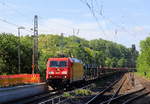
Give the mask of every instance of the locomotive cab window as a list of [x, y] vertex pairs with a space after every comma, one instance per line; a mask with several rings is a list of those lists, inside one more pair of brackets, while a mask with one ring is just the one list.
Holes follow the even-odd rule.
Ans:
[[59, 63], [59, 67], [66, 67], [67, 65], [67, 61], [60, 61]]
[[50, 67], [58, 67], [58, 61], [50, 61]]
[[67, 61], [50, 61], [50, 67], [67, 67]]

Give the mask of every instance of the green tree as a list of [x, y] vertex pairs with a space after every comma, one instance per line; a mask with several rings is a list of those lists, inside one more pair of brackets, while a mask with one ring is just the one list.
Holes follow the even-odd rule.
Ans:
[[[39, 50], [39, 68], [43, 76], [45, 74], [47, 59], [51, 57], [59, 57], [62, 55], [66, 57], [73, 57], [77, 58], [81, 60], [86, 64], [95, 64], [100, 65], [104, 67], [123, 67], [127, 66], [127, 67], [131, 66], [130, 63], [134, 60], [131, 60], [133, 55], [132, 49], [130, 48], [126, 48], [125, 46], [118, 44], [114, 42], [101, 39], [90, 40], [90, 41], [80, 38], [76, 36], [71, 36], [67, 37], [51, 34], [42, 34], [38, 36], [39, 44], [38, 43]], [[0, 36], [0, 74], [17, 74], [18, 72], [18, 50], [19, 38], [12, 34], [1, 33]], [[21, 73], [31, 73], [32, 57], [33, 38], [29, 36], [22, 36], [21, 39], [20, 47], [21, 51]], [[144, 44], [148, 44], [144, 42], [140, 43], [142, 44], [143, 54], [142, 52], [140, 57], [139, 55], [138, 61], [142, 63], [138, 63], [138, 67], [141, 67], [142, 65], [143, 64], [141, 60], [144, 60], [148, 62], [149, 58], [145, 57], [143, 57], [144, 55], [148, 56], [149, 54], [149, 49], [147, 53], [147, 51]], [[143, 63], [147, 65], [145, 69], [149, 67], [147, 63]]]
[[137, 60], [137, 69], [138, 71], [143, 73], [146, 72], [150, 72], [150, 37], [149, 37], [144, 40], [140, 42], [140, 45], [141, 51]]

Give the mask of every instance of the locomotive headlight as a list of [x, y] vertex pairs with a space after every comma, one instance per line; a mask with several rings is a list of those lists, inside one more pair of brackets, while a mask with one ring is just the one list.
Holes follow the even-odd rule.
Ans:
[[67, 71], [62, 71], [62, 74], [67, 74]]
[[50, 71], [49, 74], [54, 74], [54, 72]]

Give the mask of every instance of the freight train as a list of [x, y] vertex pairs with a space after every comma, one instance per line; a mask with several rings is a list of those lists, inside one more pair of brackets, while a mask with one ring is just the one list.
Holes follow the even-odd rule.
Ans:
[[49, 58], [47, 62], [46, 79], [47, 83], [53, 87], [56, 88], [64, 87], [75, 83], [79, 83], [93, 80], [109, 74], [122, 71], [125, 71], [129, 70], [124, 68], [123, 69], [113, 68], [102, 68], [96, 65], [84, 65], [83, 62], [75, 58]]

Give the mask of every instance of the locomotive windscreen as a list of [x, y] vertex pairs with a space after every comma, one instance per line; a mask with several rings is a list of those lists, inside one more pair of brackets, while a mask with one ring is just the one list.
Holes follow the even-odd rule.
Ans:
[[66, 67], [67, 65], [67, 61], [50, 61], [50, 67]]

